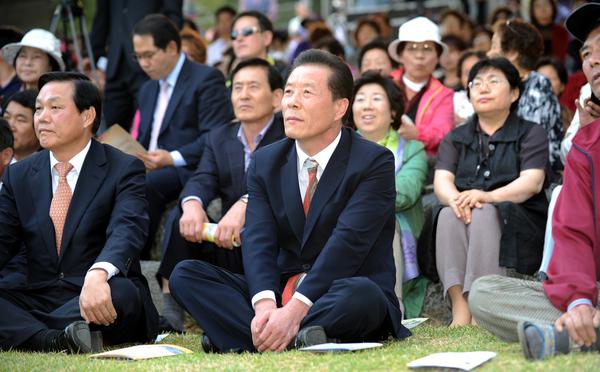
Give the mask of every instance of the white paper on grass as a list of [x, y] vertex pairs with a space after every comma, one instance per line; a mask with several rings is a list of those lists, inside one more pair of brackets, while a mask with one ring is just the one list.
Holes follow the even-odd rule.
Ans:
[[415, 328], [417, 326], [428, 320], [430, 318], [409, 318], [411, 319], [406, 319], [402, 320], [402, 325], [409, 329]]
[[410, 368], [454, 368], [469, 371], [477, 367], [496, 356], [496, 352], [484, 351], [479, 351], [475, 352], [457, 352], [435, 353], [411, 362], [406, 365]]
[[324, 352], [339, 352], [350, 351], [350, 352], [367, 349], [376, 348], [383, 346], [381, 343], [366, 342], [364, 343], [326, 343], [302, 348], [298, 349], [301, 351]]

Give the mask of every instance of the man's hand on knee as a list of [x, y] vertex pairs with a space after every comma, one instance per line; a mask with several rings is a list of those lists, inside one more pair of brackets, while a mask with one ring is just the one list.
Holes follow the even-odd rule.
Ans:
[[595, 327], [600, 327], [600, 311], [592, 306], [586, 304], [582, 304], [574, 307], [556, 320], [555, 325], [556, 329], [560, 332], [566, 328], [572, 340], [579, 345], [591, 346], [596, 340], [596, 334]]
[[251, 329], [252, 339], [253, 343], [257, 350], [260, 348], [265, 340], [260, 337], [273, 311], [277, 309], [276, 303], [269, 299], [264, 299], [259, 301], [255, 305], [255, 315], [251, 323]]
[[280, 352], [285, 350], [289, 343], [293, 341], [294, 337], [298, 334], [300, 324], [308, 312], [309, 308], [306, 304], [294, 298], [285, 306], [271, 311], [269, 318], [258, 338], [260, 342], [258, 346], [255, 344], [259, 352], [268, 351]]
[[86, 275], [79, 299], [80, 311], [81, 315], [86, 322], [107, 326], [113, 323], [117, 319], [117, 314], [112, 302], [110, 286], [107, 281], [107, 272], [102, 269], [94, 269], [89, 271]]

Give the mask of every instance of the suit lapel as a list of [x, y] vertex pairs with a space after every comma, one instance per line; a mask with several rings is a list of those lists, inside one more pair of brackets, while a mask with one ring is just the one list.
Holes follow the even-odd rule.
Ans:
[[149, 145], [152, 129], [151, 129], [153, 121], [154, 114], [154, 110], [158, 101], [159, 84], [158, 81], [153, 81], [148, 91], [147, 96], [151, 97], [151, 104], [140, 105], [140, 132], [138, 137], [138, 141], [147, 149]]
[[104, 151], [101, 145], [94, 140], [92, 140], [91, 146], [84, 162], [72, 197], [64, 227], [61, 249], [61, 257], [66, 250], [70, 248], [69, 244], [74, 232], [78, 226], [84, 213], [95, 196], [97, 191], [106, 175], [106, 159]]
[[324, 172], [319, 180], [311, 202], [304, 231], [302, 242], [302, 247], [304, 246], [322, 210], [341, 182], [346, 170], [350, 149], [350, 135], [346, 130], [342, 129], [342, 134], [340, 142], [331, 157]]
[[298, 186], [297, 159], [297, 155], [296, 148], [292, 140], [292, 144], [287, 161], [283, 166], [281, 178], [281, 187], [284, 205], [287, 216], [298, 241], [302, 241], [302, 231], [304, 230], [305, 218]]
[[177, 106], [182, 98], [190, 82], [187, 76], [189, 72], [189, 62], [186, 60], [183, 65], [178, 77], [177, 81], [170, 98], [168, 104], [161, 126], [159, 133], [159, 136], [165, 131]]
[[237, 185], [240, 193], [245, 193], [245, 189], [244, 185], [245, 181], [245, 155], [243, 145], [237, 137], [237, 134], [241, 124], [239, 123], [232, 124], [226, 140], [230, 143], [226, 145], [228, 160], [232, 178], [232, 185]]
[[50, 170], [49, 152], [45, 149], [38, 160], [32, 167], [33, 172], [31, 182], [29, 183], [30, 189], [30, 195], [36, 196], [32, 198], [35, 204], [36, 210], [36, 217], [39, 222], [39, 227], [42, 236], [47, 248], [52, 256], [58, 259], [55, 238], [55, 232], [53, 223], [49, 215], [49, 211], [52, 198], [52, 180]]

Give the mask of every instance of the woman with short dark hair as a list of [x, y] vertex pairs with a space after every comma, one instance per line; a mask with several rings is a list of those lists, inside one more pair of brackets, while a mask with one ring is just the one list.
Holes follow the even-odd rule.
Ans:
[[363, 46], [360, 50], [358, 56], [358, 68], [361, 75], [370, 70], [378, 71], [382, 76], [386, 77], [390, 76], [391, 72], [399, 65], [388, 55], [388, 45], [385, 41], [375, 40]]
[[560, 112], [560, 106], [557, 98], [548, 79], [535, 71], [536, 63], [541, 56], [544, 48], [542, 36], [534, 26], [522, 20], [511, 20], [504, 23], [500, 23], [492, 39], [492, 48], [488, 53], [488, 57], [504, 57], [514, 64], [518, 71], [523, 83], [523, 88], [518, 105], [518, 115], [525, 119], [543, 126], [547, 132], [549, 143], [549, 158], [550, 164], [555, 174], [564, 167], [560, 158], [560, 148], [563, 135], [563, 127]]
[[452, 303], [453, 325], [464, 325], [472, 323], [467, 300], [472, 283], [480, 276], [494, 274], [505, 275], [507, 266], [522, 273], [531, 274], [539, 267], [542, 253], [545, 220], [548, 203], [543, 189], [548, 158], [548, 143], [546, 133], [542, 127], [522, 119], [516, 114], [521, 84], [518, 70], [505, 58], [480, 60], [469, 72], [469, 97], [476, 112], [465, 124], [452, 130], [441, 143], [435, 172], [434, 191], [444, 207], [439, 214], [436, 233], [436, 262], [440, 279]]

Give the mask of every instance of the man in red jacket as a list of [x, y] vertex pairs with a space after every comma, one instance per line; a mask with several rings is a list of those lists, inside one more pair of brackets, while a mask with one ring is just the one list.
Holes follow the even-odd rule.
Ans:
[[[548, 280], [542, 284], [534, 282], [496, 276], [482, 278], [473, 285], [469, 299], [472, 314], [480, 325], [501, 338], [510, 341], [520, 340], [526, 356], [530, 358], [539, 359], [559, 353], [566, 353], [575, 349], [600, 351], [600, 310], [598, 306], [598, 291], [600, 276], [600, 187], [600, 125], [600, 119], [595, 120], [577, 101], [582, 127], [573, 140], [573, 146], [566, 159], [563, 188], [557, 201], [552, 223], [555, 246], [548, 270]], [[583, 63], [583, 70], [595, 96], [600, 96], [600, 4], [590, 3], [575, 10], [566, 21], [567, 30], [576, 38], [584, 43], [580, 51]]]

